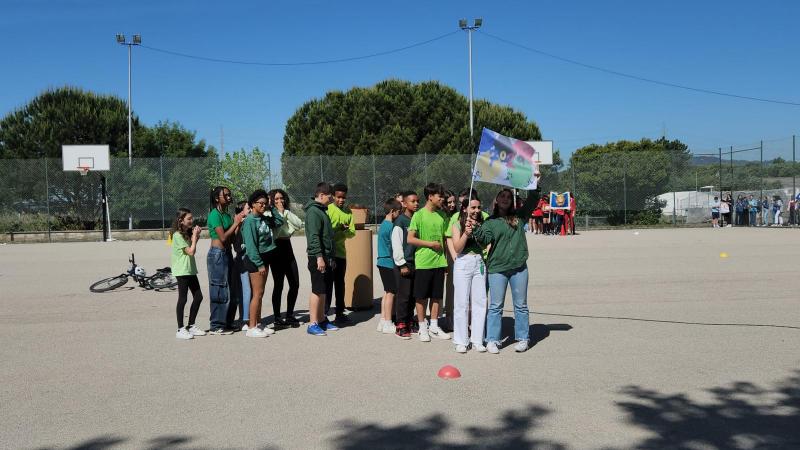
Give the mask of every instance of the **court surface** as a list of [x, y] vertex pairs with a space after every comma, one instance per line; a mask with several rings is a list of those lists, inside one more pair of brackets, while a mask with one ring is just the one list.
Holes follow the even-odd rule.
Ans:
[[[536, 344], [527, 353], [517, 354], [508, 346], [499, 355], [454, 353], [451, 341], [405, 341], [375, 332], [374, 311], [352, 313], [357, 324], [321, 338], [306, 335], [305, 328], [284, 330], [266, 339], [245, 338], [241, 333], [179, 341], [174, 338], [176, 292], [157, 293], [136, 288], [104, 294], [89, 293], [89, 283], [125, 270], [131, 251], [147, 270], [169, 265], [169, 249], [163, 241], [0, 245], [0, 447], [77, 449], [390, 448], [566, 448], [570, 449], [681, 448], [797, 448], [800, 444], [800, 314], [797, 230], [748, 229], [595, 230], [570, 238], [529, 236], [531, 327]], [[293, 239], [301, 270], [300, 311], [306, 311], [308, 293], [304, 238]], [[205, 298], [198, 321], [207, 328], [209, 316], [205, 259], [209, 240], [201, 241], [198, 263]], [[449, 382], [437, 378], [437, 370], [447, 363], [460, 368], [463, 378]], [[273, 309], [267, 299], [263, 315], [270, 318]], [[506, 328], [512, 328], [509, 297]], [[376, 299], [382, 287], [375, 282]]]

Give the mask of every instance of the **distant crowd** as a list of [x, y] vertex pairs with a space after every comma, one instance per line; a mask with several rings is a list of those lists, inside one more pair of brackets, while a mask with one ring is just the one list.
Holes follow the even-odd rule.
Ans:
[[[511, 189], [501, 189], [492, 199], [490, 212], [485, 212], [477, 191], [469, 187], [456, 195], [439, 184], [429, 183], [420, 197], [415, 191], [404, 191], [383, 202], [383, 219], [377, 228], [377, 268], [384, 290], [375, 330], [407, 340], [416, 334], [420, 341], [429, 342], [433, 339], [452, 339], [455, 352], [465, 353], [470, 349], [480, 352], [498, 353], [502, 347], [501, 322], [505, 295], [510, 285], [514, 312], [514, 350], [524, 353], [529, 345], [528, 281], [526, 228], [535, 234], [574, 234], [574, 209], [550, 210], [546, 197], [540, 198], [530, 191], [523, 203]], [[177, 324], [176, 339], [190, 339], [208, 334], [229, 335], [238, 330], [252, 338], [264, 338], [284, 328], [302, 325], [294, 312], [299, 289], [300, 273], [290, 238], [297, 230], [304, 229], [306, 239], [307, 275], [311, 288], [307, 334], [320, 337], [352, 323], [345, 310], [345, 276], [348, 258], [345, 242], [357, 234], [352, 212], [347, 205], [347, 185], [319, 183], [313, 193], [313, 200], [304, 206], [305, 221], [291, 211], [289, 194], [280, 189], [254, 191], [247, 200], [233, 205], [230, 188], [218, 185], [210, 193], [211, 210], [207, 222], [211, 241], [207, 259], [210, 305], [210, 330], [201, 329], [196, 322], [203, 296], [197, 276], [196, 255], [201, 229], [195, 225], [191, 210], [179, 208], [170, 233], [172, 272], [178, 281]], [[273, 276], [272, 304], [274, 321], [271, 328], [262, 318], [262, 302], [269, 270]], [[441, 318], [446, 283], [452, 291], [453, 305], [452, 317]], [[184, 320], [184, 312], [190, 291], [192, 296], [187, 324]], [[288, 286], [285, 311], [281, 309], [285, 282]]]
[[717, 194], [710, 203], [712, 222], [713, 227], [749, 226], [753, 227], [786, 226], [794, 226], [800, 224], [800, 192], [794, 197], [790, 197], [786, 205], [780, 195], [775, 195], [771, 198], [764, 196], [761, 200], [752, 195], [738, 195], [734, 202], [730, 193], [725, 193], [722, 199]]

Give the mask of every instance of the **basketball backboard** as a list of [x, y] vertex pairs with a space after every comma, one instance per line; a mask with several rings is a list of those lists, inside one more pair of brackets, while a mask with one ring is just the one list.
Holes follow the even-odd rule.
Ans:
[[534, 160], [540, 165], [553, 165], [553, 141], [526, 141], [534, 150]]
[[109, 145], [62, 145], [62, 159], [64, 171], [81, 171], [85, 170], [96, 171], [110, 171]]

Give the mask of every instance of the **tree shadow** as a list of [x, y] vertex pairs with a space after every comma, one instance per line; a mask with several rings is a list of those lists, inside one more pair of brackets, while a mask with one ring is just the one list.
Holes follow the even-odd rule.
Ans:
[[[442, 414], [435, 414], [417, 421], [388, 427], [378, 423], [361, 423], [354, 421], [342, 421], [337, 424], [342, 429], [332, 441], [334, 448], [345, 450], [373, 449], [396, 450], [413, 448], [451, 450], [494, 449], [549, 449], [558, 450], [565, 449], [566, 445], [548, 440], [530, 438], [529, 433], [540, 425], [541, 419], [549, 414], [551, 410], [535, 405], [508, 410], [500, 415], [497, 426], [475, 426], [455, 428]], [[444, 437], [455, 432], [463, 437], [464, 443], [448, 441]]]
[[707, 402], [701, 402], [690, 399], [685, 393], [667, 394], [636, 386], [623, 388], [622, 393], [630, 397], [630, 401], [618, 402], [618, 406], [624, 410], [630, 423], [652, 432], [656, 435], [643, 441], [635, 448], [701, 448], [724, 449], [800, 448], [800, 369], [791, 376], [770, 387], [764, 387], [748, 382], [738, 382], [722, 387], [717, 387], [706, 390], [713, 398]]

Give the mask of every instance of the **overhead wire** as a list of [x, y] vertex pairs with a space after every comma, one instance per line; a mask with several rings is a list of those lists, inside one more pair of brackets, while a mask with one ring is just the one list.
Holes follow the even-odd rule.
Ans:
[[534, 53], [564, 62], [590, 69], [618, 76], [659, 85], [691, 91], [746, 100], [793, 106], [800, 106], [800, 102], [787, 101], [742, 95], [707, 89], [699, 88], [648, 78], [598, 66], [563, 57], [518, 43], [492, 34], [482, 30], [476, 30], [482, 34], [497, 41]]
[[423, 46], [446, 38], [460, 32], [460, 30], [455, 30], [429, 39], [401, 47], [379, 52], [356, 56], [332, 59], [311, 61], [287, 62], [269, 62], [251, 61], [217, 58], [195, 55], [145, 45], [141, 43], [141, 47], [157, 52], [185, 58], [205, 61], [209, 62], [269, 67], [282, 66], [303, 66], [331, 64], [363, 60], [392, 54]]

